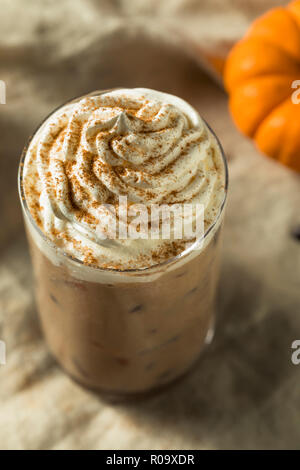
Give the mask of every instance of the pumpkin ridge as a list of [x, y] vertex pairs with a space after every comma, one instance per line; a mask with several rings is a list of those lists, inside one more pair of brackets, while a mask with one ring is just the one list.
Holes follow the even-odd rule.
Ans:
[[286, 102], [290, 100], [291, 98], [288, 97], [282, 100], [274, 106], [274, 108], [267, 113], [266, 114], [260, 122], [255, 131], [252, 138], [255, 140], [255, 137], [259, 129], [263, 124], [268, 117], [279, 108]]
[[[300, 23], [297, 21], [293, 12], [294, 11], [287, 8], [286, 7], [286, 11], [292, 20], [292, 21], [295, 25], [297, 30], [298, 30], [299, 40], [300, 38]], [[299, 60], [297, 60], [297, 64], [299, 62], [300, 65], [300, 50], [299, 52]], [[287, 55], [289, 55], [288, 52]]]
[[[236, 85], [233, 93], [240, 87], [247, 84], [253, 80], [262, 78], [267, 77], [272, 77], [276, 79], [279, 78], [286, 78], [286, 79], [290, 78], [294, 80], [300, 80], [300, 68], [299, 70], [299, 75], [291, 74], [287, 72], [280, 72], [276, 73], [264, 72], [248, 78], [243, 81], [237, 85]], [[293, 92], [291, 88], [291, 93]]]
[[[284, 105], [284, 103], [288, 101], [289, 99], [290, 98], [286, 98], [283, 100], [275, 106], [274, 107], [271, 112], [268, 113], [261, 121], [258, 127], [259, 127], [264, 124], [266, 119], [274, 112], [280, 107]], [[258, 130], [258, 129], [257, 130], [254, 135], [254, 141]]]
[[[248, 30], [246, 34], [244, 39], [250, 38], [253, 39], [259, 39], [262, 43], [271, 45], [277, 49], [282, 53], [296, 62], [300, 64], [300, 49], [299, 52], [299, 56], [296, 57], [295, 55], [291, 54], [288, 50], [283, 48], [280, 44], [276, 42], [274, 37], [274, 42], [270, 41], [270, 37], [266, 38], [261, 34], [258, 33], [255, 29], [256, 24], [257, 20], [255, 20]], [[287, 7], [281, 6], [283, 7], [276, 7], [271, 9], [261, 16], [258, 20], [267, 19], [273, 13], [277, 11], [284, 11], [287, 15], [293, 24], [300, 43], [300, 24], [295, 17], [293, 10], [288, 9], [288, 5]]]
[[[284, 55], [290, 60], [296, 64], [300, 66], [300, 49], [299, 52], [299, 59], [296, 58], [284, 49], [280, 47], [280, 46], [276, 44], [271, 42], [270, 40], [262, 38], [259, 37], [254, 35], [252, 41], [255, 37], [255, 39], [259, 39], [262, 45], [262, 48], [264, 45], [268, 45], [272, 47], [277, 50]], [[299, 37], [300, 35], [300, 30], [299, 32]], [[299, 69], [299, 73], [300, 75], [300, 71]]]
[[[256, 138], [254, 137], [260, 126], [265, 119], [271, 114], [286, 101], [290, 99], [292, 94], [292, 89], [288, 89], [285, 95], [285, 92], [284, 94], [285, 97], [276, 102], [267, 108], [265, 110], [261, 115], [260, 113], [260, 118], [257, 124], [247, 131], [241, 124], [242, 120], [240, 118], [240, 114], [237, 118], [237, 113], [233, 111], [233, 103], [236, 97], [236, 94], [242, 90], [246, 85], [250, 86], [252, 81], [254, 84], [257, 79], [264, 78], [268, 76], [273, 76], [273, 74], [266, 75], [262, 74], [261, 76], [252, 77], [239, 85], [235, 89], [235, 90], [230, 97], [229, 104], [230, 111], [233, 118], [238, 128], [246, 135], [251, 138]], [[274, 85], [273, 95], [275, 93], [276, 85]], [[281, 78], [283, 76], [280, 74], [275, 77]]]
[[[268, 113], [265, 117], [259, 124], [257, 128], [255, 133], [252, 138], [255, 142], [260, 151], [262, 151], [258, 145], [257, 141], [259, 136], [258, 135], [261, 130], [261, 128], [265, 125], [268, 120], [272, 119], [272, 115], [275, 114], [278, 109], [283, 107], [283, 106], [289, 102], [290, 98], [286, 98], [286, 99], [277, 104], [270, 113]], [[268, 154], [270, 158], [277, 160], [282, 163], [286, 164], [287, 163], [286, 158], [284, 158], [283, 145], [281, 147], [277, 148], [277, 151], [275, 155]], [[286, 138], [287, 137], [283, 136], [283, 144], [285, 143]]]
[[296, 16], [294, 8], [300, 7], [300, 3], [297, 3], [297, 1], [292, 1], [286, 6], [286, 10], [288, 13], [293, 19], [296, 25], [299, 30], [299, 35], [300, 33], [300, 13], [298, 18], [297, 16]]
[[[258, 36], [252, 37], [246, 37], [239, 42], [236, 46], [233, 47], [229, 54], [227, 59], [226, 64], [224, 71], [224, 84], [226, 89], [229, 93], [233, 91], [234, 92], [235, 87], [241, 85], [247, 80], [256, 77], [270, 74], [275, 75], [280, 75], [282, 70], [278, 70], [271, 72], [267, 71], [257, 72], [255, 63], [255, 70], [254, 74], [249, 77], [238, 80], [237, 79], [238, 74], [236, 72], [242, 70], [242, 74], [246, 73], [241, 68], [237, 69], [240, 65], [240, 61], [237, 67], [236, 65], [236, 50], [240, 55], [241, 53], [237, 48], [237, 46], [241, 47], [242, 52], [244, 47], [246, 48], [253, 45], [259, 45], [261, 51], [266, 46], [284, 56], [289, 63], [292, 68], [292, 71], [288, 72], [288, 75], [292, 75], [298, 73], [300, 74], [300, 50], [299, 53], [299, 61], [294, 57], [290, 54], [286, 53], [283, 49], [279, 48], [276, 44], [272, 44], [269, 40], [263, 39]], [[235, 73], [236, 74], [232, 75], [231, 71], [235, 69]], [[232, 66], [232, 59], [234, 64]]]

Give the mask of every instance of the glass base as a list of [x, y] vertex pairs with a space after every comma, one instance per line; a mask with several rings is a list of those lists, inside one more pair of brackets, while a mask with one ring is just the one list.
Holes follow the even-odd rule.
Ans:
[[70, 376], [77, 384], [99, 395], [102, 400], [111, 403], [133, 402], [149, 398], [165, 390], [179, 382], [196, 368], [200, 362], [203, 351], [210, 345], [213, 340], [215, 332], [215, 319], [213, 319], [207, 332], [202, 350], [195, 360], [178, 376], [166, 383], [149, 389], [144, 391], [136, 392], [122, 392], [106, 390], [88, 385], [65, 369], [61, 364], [59, 364], [68, 376]]

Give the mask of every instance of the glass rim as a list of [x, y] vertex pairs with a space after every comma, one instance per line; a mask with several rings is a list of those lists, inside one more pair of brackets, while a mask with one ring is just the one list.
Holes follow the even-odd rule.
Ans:
[[70, 99], [54, 109], [48, 114], [36, 128], [32, 135], [28, 139], [27, 143], [22, 152], [18, 168], [18, 191], [22, 209], [34, 229], [43, 240], [58, 253], [71, 262], [76, 264], [82, 267], [104, 273], [133, 274], [143, 274], [162, 267], [170, 265], [175, 262], [180, 260], [197, 249], [197, 245], [206, 239], [218, 222], [223, 213], [227, 198], [229, 178], [228, 170], [228, 166], [224, 150], [217, 136], [214, 131], [206, 121], [202, 118], [209, 130], [216, 140], [217, 145], [220, 151], [224, 168], [224, 197], [213, 222], [209, 226], [203, 235], [190, 246], [177, 255], [167, 259], [160, 263], [156, 263], [150, 266], [142, 268], [125, 269], [107, 268], [91, 264], [87, 264], [83, 261], [73, 256], [57, 245], [40, 229], [33, 217], [28, 206], [23, 185], [23, 176], [24, 164], [29, 146], [39, 130], [53, 114], [65, 106], [89, 96], [97, 96], [112, 91], [125, 88], [123, 87], [117, 87], [109, 89], [98, 90]]

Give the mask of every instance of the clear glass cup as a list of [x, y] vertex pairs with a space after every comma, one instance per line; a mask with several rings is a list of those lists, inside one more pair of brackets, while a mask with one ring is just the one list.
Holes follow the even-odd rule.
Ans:
[[122, 271], [88, 266], [70, 256], [57, 246], [42, 232], [33, 219], [26, 202], [23, 185], [23, 171], [27, 148], [24, 149], [19, 168], [19, 192], [31, 255], [35, 282], [35, 295], [42, 328], [51, 351], [63, 368], [78, 382], [101, 393], [109, 398], [130, 398], [159, 389], [183, 375], [197, 360], [204, 346], [212, 340], [214, 328], [216, 291], [219, 271], [221, 233], [228, 183], [228, 173], [226, 160], [219, 142], [225, 173], [225, 187], [224, 200], [214, 221], [205, 234], [201, 249], [195, 249], [200, 240], [177, 256], [150, 268]]

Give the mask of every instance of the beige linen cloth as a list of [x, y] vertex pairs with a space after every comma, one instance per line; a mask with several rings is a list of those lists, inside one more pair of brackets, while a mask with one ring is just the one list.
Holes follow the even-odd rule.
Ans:
[[[7, 104], [0, 106], [0, 202], [1, 206], [0, 259], [0, 339], [7, 343], [6, 365], [0, 365], [0, 449], [145, 449], [300, 448], [300, 367], [291, 363], [291, 343], [300, 337], [300, 244], [289, 233], [300, 224], [300, 205], [299, 176], [259, 154], [250, 142], [236, 131], [227, 110], [227, 98], [223, 90], [200, 67], [209, 55], [224, 56], [233, 42], [242, 35], [251, 20], [258, 14], [279, 2], [268, 0], [155, 0], [144, 2], [136, 0], [74, 1], [0, 0], [0, 78], [7, 84]], [[118, 85], [151, 87], [177, 94], [190, 101], [213, 127], [223, 143], [230, 167], [230, 191], [228, 200], [219, 301], [219, 315], [214, 343], [204, 354], [197, 368], [179, 384], [159, 395], [139, 403], [108, 405], [100, 397], [80, 387], [64, 374], [50, 355], [40, 330], [32, 292], [31, 269], [16, 190], [16, 174], [19, 157], [26, 140], [40, 122], [52, 109], [70, 98], [89, 91]]]

